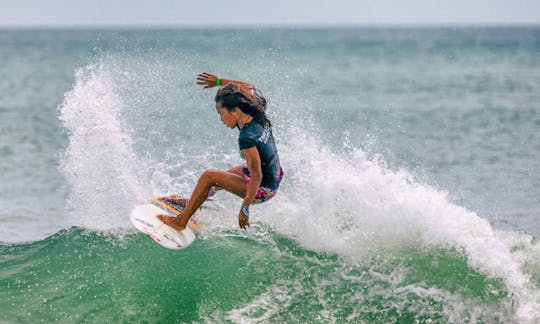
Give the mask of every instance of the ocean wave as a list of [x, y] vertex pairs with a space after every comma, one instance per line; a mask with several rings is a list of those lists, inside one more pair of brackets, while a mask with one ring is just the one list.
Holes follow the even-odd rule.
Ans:
[[198, 240], [189, 248], [180, 252], [163, 249], [142, 234], [113, 235], [74, 227], [39, 241], [29, 243], [0, 245], [2, 273], [0, 279], [0, 306], [3, 320], [8, 322], [35, 321], [124, 321], [217, 322], [228, 320], [233, 322], [334, 321], [341, 319], [366, 322], [373, 321], [485, 321], [514, 322], [515, 297], [506, 289], [503, 281], [489, 277], [470, 266], [464, 253], [447, 247], [425, 248], [409, 246], [394, 252], [377, 255], [365, 260], [363, 265], [353, 264], [337, 255], [312, 251], [267, 227], [259, 226], [250, 233], [226, 230]]

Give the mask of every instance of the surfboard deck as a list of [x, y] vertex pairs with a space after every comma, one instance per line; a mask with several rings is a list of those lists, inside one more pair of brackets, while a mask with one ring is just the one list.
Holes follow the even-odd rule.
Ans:
[[[166, 197], [156, 197], [150, 199], [150, 203], [136, 206], [131, 212], [130, 219], [135, 228], [147, 235], [160, 245], [166, 248], [174, 250], [179, 250], [191, 245], [196, 238], [200, 234], [200, 229], [197, 223], [190, 219], [187, 228], [181, 231], [175, 229], [161, 222], [156, 216], [161, 214], [174, 216], [184, 208], [184, 204], [176, 204], [166, 199]], [[197, 211], [192, 219], [198, 217], [201, 211]]]

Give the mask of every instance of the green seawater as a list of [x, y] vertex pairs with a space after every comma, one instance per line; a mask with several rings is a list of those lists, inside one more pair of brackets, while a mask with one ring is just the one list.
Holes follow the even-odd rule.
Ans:
[[[293, 241], [275, 233], [269, 233], [271, 240], [265, 242], [231, 231], [219, 237], [197, 239], [191, 247], [181, 251], [165, 250], [141, 234], [125, 234], [121, 238], [71, 227], [41, 241], [25, 244], [3, 244], [1, 248], [0, 307], [2, 320], [8, 322], [169, 322], [181, 323], [261, 320], [265, 322], [424, 322], [444, 322], [453, 306], [458, 312], [452, 315], [458, 322], [481, 318], [485, 322], [509, 322], [508, 294], [500, 280], [488, 277], [468, 266], [464, 254], [456, 250], [443, 248], [427, 249], [405, 248], [397, 255], [374, 256], [362, 264], [353, 265], [335, 255], [318, 253], [301, 248]], [[421, 295], [417, 291], [434, 290]], [[458, 300], [468, 302], [460, 306]]]

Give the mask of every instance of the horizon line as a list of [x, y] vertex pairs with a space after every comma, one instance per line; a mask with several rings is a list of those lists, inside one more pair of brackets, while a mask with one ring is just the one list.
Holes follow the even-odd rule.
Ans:
[[169, 29], [318, 29], [373, 28], [478, 28], [495, 28], [499, 27], [518, 28], [529, 28], [540, 27], [540, 22], [530, 23], [505, 22], [491, 23], [493, 22], [485, 23], [476, 22], [474, 23], [384, 23], [370, 24], [366, 23], [324, 24], [47, 24], [39, 24], [33, 25], [29, 24], [13, 25], [4, 25], [0, 24], [0, 29], [6, 30], [11, 29], [17, 29], [32, 30], [41, 29], [46, 30], [63, 29], [93, 30], [112, 29], [148, 29], [152, 30]]

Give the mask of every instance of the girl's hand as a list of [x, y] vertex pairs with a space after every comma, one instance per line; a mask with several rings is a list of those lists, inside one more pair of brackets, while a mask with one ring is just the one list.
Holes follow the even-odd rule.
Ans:
[[250, 225], [248, 216], [244, 214], [245, 213], [241, 210], [240, 209], [239, 216], [239, 225], [241, 229], [247, 229]]
[[218, 76], [204, 72], [200, 73], [197, 77], [197, 84], [199, 85], [203, 85], [204, 87], [203, 86], [204, 89], [209, 88], [216, 86], [217, 86], [217, 77]]

